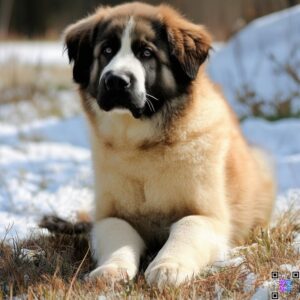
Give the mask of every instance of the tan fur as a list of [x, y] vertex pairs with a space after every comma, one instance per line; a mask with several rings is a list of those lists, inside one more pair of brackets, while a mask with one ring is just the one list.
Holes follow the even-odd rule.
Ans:
[[[132, 226], [128, 231], [133, 240], [135, 235], [138, 249], [145, 248], [139, 237], [147, 244], [155, 237], [163, 243], [169, 239], [146, 271], [146, 276], [149, 283], [179, 283], [190, 277], [207, 264], [217, 259], [219, 250], [242, 243], [254, 226], [267, 226], [271, 214], [275, 193], [273, 177], [257, 150], [251, 150], [241, 133], [238, 122], [222, 96], [206, 76], [202, 65], [191, 87], [187, 104], [180, 113], [173, 117], [168, 124], [161, 124], [161, 118], [159, 114], [150, 119], [142, 120], [133, 118], [129, 113], [119, 114], [100, 111], [82, 89], [81, 93], [83, 104], [90, 126], [95, 177], [95, 223], [108, 219], [113, 225], [116, 219], [122, 219]], [[134, 7], [130, 5], [119, 6], [112, 14], [121, 15], [126, 11], [130, 14], [134, 10], [137, 15], [155, 14], [161, 17], [168, 27], [173, 40], [177, 45], [178, 55], [184, 59], [186, 49], [203, 51], [203, 47], [208, 51], [210, 44], [210, 38], [207, 32], [201, 27], [188, 22], [167, 6], [152, 7], [147, 5], [149, 11], [140, 3]], [[89, 18], [89, 22], [93, 22], [106, 15], [101, 8], [97, 13]], [[104, 264], [106, 272], [110, 273], [111, 268], [115, 269], [115, 258], [110, 258], [114, 263]], [[82, 24], [71, 27], [67, 34], [80, 31]], [[170, 276], [164, 279], [171, 271], [178, 275], [175, 279]], [[122, 262], [118, 267], [127, 269], [126, 263], [119, 257]], [[96, 275], [103, 274], [103, 261], [100, 270]], [[127, 273], [136, 274], [135, 270]], [[190, 35], [198, 37], [190, 39]]]

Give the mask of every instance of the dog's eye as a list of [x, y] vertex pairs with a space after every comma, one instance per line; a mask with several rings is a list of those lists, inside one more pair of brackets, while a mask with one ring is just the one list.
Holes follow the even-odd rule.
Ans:
[[148, 59], [152, 57], [153, 55], [153, 53], [151, 49], [149, 48], [145, 48], [143, 49], [142, 49], [140, 53], [141, 57], [141, 58]]
[[108, 46], [107, 46], [102, 49], [102, 53], [106, 56], [110, 56], [113, 52], [113, 51], [112, 47]]

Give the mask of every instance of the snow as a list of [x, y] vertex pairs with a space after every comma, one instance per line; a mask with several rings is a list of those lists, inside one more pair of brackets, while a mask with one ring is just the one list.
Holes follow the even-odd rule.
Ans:
[[228, 258], [224, 260], [216, 261], [213, 265], [213, 267], [217, 269], [220, 268], [231, 267], [235, 266], [235, 267], [240, 265], [245, 261], [244, 257], [240, 256], [232, 258]]
[[[275, 101], [273, 100], [283, 101], [288, 98], [294, 93], [298, 93], [298, 97], [293, 101], [294, 110], [299, 110], [299, 84], [288, 75], [281, 70], [287, 64], [293, 67], [300, 79], [299, 67], [300, 65], [300, 38], [299, 34], [300, 22], [300, 5], [291, 8], [281, 11], [256, 20], [251, 23], [231, 39], [227, 44], [213, 55], [209, 65], [209, 72], [214, 80], [222, 86], [225, 94], [237, 112], [241, 115], [247, 115], [249, 112], [242, 105], [237, 102], [237, 91], [242, 92], [245, 86], [254, 92], [256, 101], [260, 101], [262, 99], [268, 103]], [[271, 107], [265, 106], [263, 111], [270, 111]]]
[[[78, 210], [90, 211], [92, 206], [92, 181], [90, 155], [86, 128], [82, 117], [74, 117], [65, 120], [61, 120], [52, 118], [19, 127], [11, 124], [0, 125], [0, 237], [4, 236], [9, 227], [8, 237], [16, 236], [23, 238], [32, 232], [42, 215], [47, 214], [55, 214], [67, 218], [74, 218]], [[36, 141], [36, 135], [44, 138]]]
[[[300, 242], [293, 242], [292, 245], [295, 251], [295, 252], [299, 254], [300, 252]], [[300, 267], [300, 261], [299, 263], [299, 269]]]
[[244, 285], [244, 292], [249, 292], [253, 290], [255, 285], [255, 280], [256, 282], [257, 275], [251, 272], [251, 273], [248, 274], [245, 280]]
[[290, 264], [283, 264], [278, 267], [283, 271], [285, 271], [291, 273], [295, 271], [298, 271], [299, 269], [299, 267], [298, 266], [294, 266]]
[[66, 55], [63, 50], [63, 46], [62, 42], [46, 42], [42, 41], [30, 42], [21, 42], [18, 41], [14, 42], [0, 42], [0, 63], [8, 61], [17, 61], [21, 63], [31, 64], [36, 65], [36, 64], [49, 65], [65, 65], [67, 60]]
[[[49, 118], [45, 120], [41, 121], [36, 121], [30, 124], [26, 124], [19, 128], [14, 125], [6, 124], [0, 122], [1, 131], [0, 136], [0, 143], [13, 144], [17, 143], [20, 136], [24, 139], [30, 140], [39, 137], [48, 141], [60, 143], [68, 143], [72, 145], [87, 148], [89, 147], [88, 136], [86, 125], [82, 117], [71, 117], [61, 122], [56, 118]], [[80, 129], [77, 135], [76, 130], [73, 129]]]
[[256, 291], [254, 295], [251, 298], [251, 300], [266, 300], [270, 299], [270, 294], [271, 286], [273, 286], [273, 282], [271, 281], [265, 281]]
[[[270, 122], [260, 119], [248, 119], [242, 123], [242, 129], [248, 140], [252, 145], [256, 145], [265, 149], [273, 157], [278, 181], [278, 189], [281, 194], [288, 190], [297, 190], [300, 186], [300, 140], [299, 136], [300, 130], [300, 123], [298, 119], [290, 119], [274, 122]], [[299, 193], [298, 198], [300, 197]]]

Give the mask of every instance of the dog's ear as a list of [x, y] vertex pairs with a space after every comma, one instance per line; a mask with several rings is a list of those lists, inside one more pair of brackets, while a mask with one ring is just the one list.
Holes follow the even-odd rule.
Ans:
[[175, 58], [179, 64], [182, 70], [189, 79], [195, 79], [197, 75], [200, 65], [207, 59], [211, 46], [211, 37], [204, 27], [204, 26], [193, 24], [181, 16], [178, 12], [166, 5], [161, 5], [162, 18], [166, 31], [171, 57]]
[[83, 88], [87, 87], [89, 83], [90, 74], [90, 70], [93, 62], [93, 53], [95, 38], [97, 34], [97, 30], [106, 13], [109, 8], [107, 7], [98, 9], [94, 14], [73, 24], [66, 28], [64, 35], [64, 40], [68, 55], [70, 63], [73, 62], [73, 80], [77, 83]]

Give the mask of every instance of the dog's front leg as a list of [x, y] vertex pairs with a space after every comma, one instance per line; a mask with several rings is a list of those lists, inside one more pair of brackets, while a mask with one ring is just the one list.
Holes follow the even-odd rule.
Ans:
[[98, 267], [90, 273], [89, 277], [103, 277], [107, 279], [121, 280], [122, 279], [130, 279], [134, 278], [138, 271], [140, 258], [145, 248], [144, 242], [135, 229], [128, 223], [122, 219], [114, 218], [107, 218], [95, 223], [92, 235], [95, 253], [94, 254], [98, 263]]
[[178, 285], [193, 278], [202, 268], [219, 257], [221, 253], [227, 250], [229, 228], [223, 220], [221, 221], [213, 218], [202, 216], [187, 216], [172, 225], [169, 238], [163, 247], [148, 267], [145, 273], [146, 280], [150, 284], [157, 284], [160, 289], [167, 285]]

